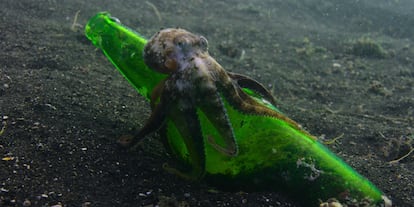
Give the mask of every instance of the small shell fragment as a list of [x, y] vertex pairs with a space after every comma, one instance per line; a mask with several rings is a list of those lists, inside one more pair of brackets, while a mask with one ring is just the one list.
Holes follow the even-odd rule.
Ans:
[[14, 157], [8, 156], [7, 157], [3, 157], [2, 160], [5, 161], [10, 161], [14, 160]]

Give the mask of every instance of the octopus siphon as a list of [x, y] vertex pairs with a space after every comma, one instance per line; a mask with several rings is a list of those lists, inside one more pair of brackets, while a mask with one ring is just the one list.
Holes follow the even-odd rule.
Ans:
[[[245, 92], [243, 88], [253, 91], [272, 104], [276, 106], [274, 98], [271, 94], [263, 85], [249, 77], [243, 75], [225, 71], [217, 61], [208, 54], [208, 42], [205, 37], [191, 33], [183, 29], [174, 28], [160, 30], [149, 40], [144, 49], [144, 61], [149, 67], [158, 72], [169, 75], [166, 79], [160, 82], [153, 90], [150, 98], [152, 111], [150, 117], [144, 126], [133, 136], [121, 138], [120, 143], [125, 146], [133, 146], [147, 135], [164, 127], [168, 119], [174, 123], [182, 136], [189, 154], [191, 170], [179, 170], [165, 165], [164, 168], [168, 171], [189, 179], [201, 179], [205, 173], [205, 144], [209, 144], [216, 150], [230, 157], [238, 156], [238, 148], [234, 132], [225, 107], [225, 100], [232, 107], [241, 113], [248, 114], [269, 116], [286, 121], [292, 127], [303, 131], [297, 123], [278, 112], [257, 101]], [[209, 135], [203, 136], [198, 115], [199, 111], [203, 112], [223, 139], [223, 144], [218, 144], [214, 137]]]

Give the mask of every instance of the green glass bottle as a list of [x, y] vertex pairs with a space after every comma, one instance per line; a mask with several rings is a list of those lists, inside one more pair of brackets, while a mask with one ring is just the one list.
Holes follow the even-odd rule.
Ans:
[[[234, 131], [240, 154], [234, 157], [230, 157], [218, 151], [209, 144], [205, 144], [206, 174], [205, 179], [210, 183], [221, 188], [231, 190], [268, 190], [286, 193], [307, 206], [317, 206], [322, 201], [335, 198], [341, 201], [356, 199], [361, 200], [368, 199], [373, 205], [391, 206], [391, 202], [379, 189], [341, 160], [322, 144], [302, 131], [296, 129], [284, 121], [273, 117], [243, 114], [232, 107], [228, 101], [224, 100], [227, 112]], [[95, 46], [101, 49], [110, 60], [137, 91], [148, 100], [154, 87], [167, 76], [154, 71], [146, 66], [143, 60], [143, 49], [147, 40], [137, 33], [120, 23], [118, 19], [112, 17], [106, 12], [101, 12], [90, 19], [85, 29], [85, 33]], [[183, 163], [189, 163], [190, 158], [182, 136], [172, 122], [168, 121], [165, 135], [168, 141], [169, 150]], [[203, 113], [198, 113], [201, 125], [203, 136], [211, 135], [220, 137], [220, 135]], [[272, 109], [277, 111], [276, 107], [262, 100], [260, 95], [246, 88], [244, 90], [258, 101]]]

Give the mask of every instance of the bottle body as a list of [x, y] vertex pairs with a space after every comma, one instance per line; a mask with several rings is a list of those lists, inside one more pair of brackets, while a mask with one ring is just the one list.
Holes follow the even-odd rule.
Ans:
[[[272, 190], [289, 194], [303, 203], [317, 205], [320, 200], [324, 201], [330, 198], [344, 199], [345, 197], [360, 200], [367, 198], [376, 204], [384, 203], [385, 195], [369, 181], [346, 164], [322, 144], [313, 138], [294, 128], [282, 120], [272, 117], [244, 114], [233, 107], [224, 99], [226, 110], [233, 128], [240, 153], [234, 157], [230, 157], [218, 151], [205, 140], [206, 178], [210, 183], [225, 189], [239, 188], [243, 190]], [[101, 12], [89, 20], [85, 30], [86, 35], [96, 46], [100, 48], [122, 74], [137, 90], [140, 94], [149, 99], [151, 92], [158, 83], [167, 77], [148, 68], [143, 61], [142, 54], [146, 41], [142, 36], [121, 24], [107, 13]], [[188, 164], [190, 159], [184, 142], [174, 123], [168, 117], [164, 133], [168, 142], [167, 147], [182, 164]], [[203, 137], [213, 136], [221, 140], [220, 135], [200, 109], [196, 111], [201, 125]], [[260, 95], [255, 94], [255, 100], [274, 110], [278, 110], [261, 100]], [[255, 93], [250, 90], [250, 95]]]

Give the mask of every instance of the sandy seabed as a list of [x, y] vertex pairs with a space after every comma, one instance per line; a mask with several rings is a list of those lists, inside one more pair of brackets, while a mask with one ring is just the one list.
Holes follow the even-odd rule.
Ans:
[[[412, 152], [414, 140], [414, 49], [413, 45], [414, 3], [406, 1], [326, 1], [320, 0], [298, 1], [206, 1], [200, 0], [182, 1], [103, 1], [2, 0], [0, 11], [0, 110], [3, 128], [0, 138], [0, 206], [249, 206], [298, 206], [293, 198], [287, 197], [281, 192], [221, 192], [203, 182], [188, 182], [164, 171], [161, 166], [170, 159], [159, 142], [157, 133], [151, 136], [136, 151], [128, 152], [115, 145], [117, 137], [141, 128], [150, 114], [149, 104], [137, 94], [102, 54], [83, 35], [83, 27], [91, 16], [100, 11], [108, 11], [127, 25], [148, 37], [161, 28], [181, 27], [204, 36], [208, 39], [211, 54], [228, 70], [248, 75], [265, 84], [276, 96], [281, 110], [323, 141], [341, 137], [327, 146], [382, 190], [393, 200], [395, 206], [414, 206], [414, 158]], [[399, 158], [404, 158], [396, 162], [389, 162]], [[77, 22], [73, 22], [78, 12]]]

